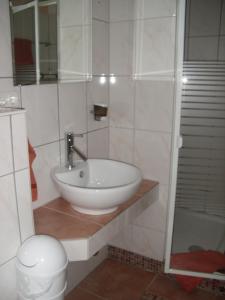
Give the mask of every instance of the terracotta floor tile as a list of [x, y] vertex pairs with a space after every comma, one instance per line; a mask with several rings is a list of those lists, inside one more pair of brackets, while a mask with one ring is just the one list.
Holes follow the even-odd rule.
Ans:
[[144, 294], [144, 295], [148, 295], [148, 293], [151, 293], [155, 295], [159, 295], [167, 298], [170, 300], [215, 300], [215, 296], [212, 294], [208, 292], [200, 290], [197, 290], [197, 289], [190, 293], [188, 293], [182, 289], [176, 281], [169, 278], [163, 275], [158, 275], [155, 279], [147, 288]]
[[157, 275], [156, 278], [154, 278], [153, 282], [148, 286], [145, 292], [145, 295], [147, 295], [149, 291], [149, 293], [153, 293], [153, 294], [162, 296], [166, 297], [170, 297], [176, 293], [180, 288], [178, 284], [173, 280], [163, 275]]
[[91, 294], [89, 292], [79, 288], [75, 288], [77, 289], [71, 290], [73, 291], [69, 293], [65, 298], [65, 300], [103, 300], [104, 298]]
[[111, 300], [140, 300], [142, 294], [147, 286], [152, 280], [155, 275], [152, 273], [143, 271], [143, 270], [129, 266], [121, 264], [112, 260], [108, 259], [104, 262], [93, 272], [80, 284], [80, 287], [85, 289], [104, 298]]
[[81, 220], [75, 217], [70, 216], [44, 207], [34, 210], [34, 216], [35, 228], [36, 234], [47, 234], [55, 237], [62, 240], [65, 239], [79, 238], [88, 237], [92, 235], [102, 228], [100, 226], [92, 222], [88, 222], [85, 220]]

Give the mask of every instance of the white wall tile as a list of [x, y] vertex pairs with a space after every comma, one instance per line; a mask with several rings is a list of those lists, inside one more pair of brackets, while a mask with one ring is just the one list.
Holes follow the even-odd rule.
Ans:
[[95, 20], [93, 22], [93, 37], [92, 35], [93, 43], [93, 47], [92, 52], [93, 50], [93, 56], [92, 60], [93, 64], [93, 74], [95, 75], [108, 74], [109, 68], [109, 26], [107, 23]]
[[90, 45], [91, 39], [91, 25], [86, 25], [82, 26], [60, 27], [60, 42], [59, 51], [60, 55], [59, 64], [59, 77], [62, 82], [68, 80], [81, 81], [85, 81], [87, 73], [90, 72], [91, 54], [91, 49]]
[[134, 18], [134, 0], [110, 0], [110, 22], [120, 21], [129, 20], [133, 20]]
[[120, 22], [118, 23], [111, 23], [110, 26], [110, 73], [118, 75], [132, 75], [133, 53], [133, 22]]
[[163, 261], [164, 259], [165, 238], [165, 234], [162, 232], [138, 226], [133, 225], [132, 227], [133, 233], [133, 252], [137, 253], [144, 256], [152, 258], [156, 260]]
[[37, 183], [38, 193], [38, 201], [33, 202], [33, 208], [38, 207], [58, 197], [59, 193], [56, 188], [55, 184], [54, 184], [50, 174], [53, 167], [54, 167], [60, 164], [59, 142], [55, 142], [47, 145], [41, 146], [35, 149], [37, 156], [33, 164], [33, 168]]
[[85, 87], [85, 83], [65, 83], [59, 85], [59, 104], [60, 126], [60, 137], [64, 139], [64, 133], [67, 131], [72, 131], [76, 134], [79, 133], [83, 133], [87, 131], [86, 110], [86, 102]]
[[109, 0], [93, 0], [92, 2], [93, 18], [99, 19], [100, 20], [109, 21]]
[[160, 184], [168, 184], [169, 180], [170, 156], [170, 148], [171, 138], [170, 134], [155, 132], [142, 131], [136, 130], [135, 133], [135, 154], [134, 162], [141, 170], [144, 178], [159, 181]]
[[27, 168], [29, 163], [28, 158], [28, 150], [27, 137], [26, 124], [25, 115], [23, 114], [17, 114], [12, 116], [12, 136], [13, 146], [14, 166], [15, 170], [24, 169], [22, 168]]
[[11, 78], [0, 78], [0, 105], [11, 107], [21, 107], [20, 88], [21, 87], [15, 86], [13, 84], [13, 79]]
[[10, 122], [10, 118], [7, 116], [3, 117], [0, 117], [0, 143], [1, 147], [0, 154], [0, 167], [1, 165], [0, 172], [0, 176], [9, 173], [13, 171], [13, 161], [12, 154], [11, 137]]
[[164, 185], [160, 185], [159, 188], [159, 192], [157, 189], [157, 194], [155, 195], [155, 199], [149, 208], [144, 211], [133, 223], [133, 224], [137, 226], [141, 226], [146, 228], [150, 228], [153, 230], [161, 231], [162, 232], [166, 232], [167, 211], [168, 197], [168, 186]]
[[125, 227], [123, 231], [114, 238], [111, 240], [109, 244], [112, 246], [127, 250], [128, 251], [132, 251], [133, 247], [133, 238], [132, 229], [132, 225], [129, 225]]
[[40, 85], [22, 86], [22, 101], [23, 107], [25, 107], [27, 111], [27, 122], [28, 136], [32, 146], [36, 146], [55, 141], [55, 140], [59, 139], [58, 120], [58, 104], [57, 87], [54, 83], [50, 85]]
[[142, 76], [156, 76], [160, 75], [167, 76], [172, 76], [174, 73], [175, 40], [175, 17], [168, 17], [164, 18], [157, 18], [145, 20], [135, 21], [135, 55], [134, 59], [135, 67], [135, 74]]
[[173, 80], [159, 80], [154, 80], [136, 81], [136, 95], [135, 104], [136, 102], [135, 111], [135, 125], [136, 129], [140, 129], [170, 132], [172, 131], [173, 103], [174, 93]]
[[133, 163], [134, 141], [134, 130], [130, 129], [115, 128], [111, 127], [110, 130], [110, 158], [113, 159], [130, 163]]
[[1, 0], [0, 3], [0, 37], [1, 41], [0, 46], [0, 54], [1, 52], [0, 59], [0, 77], [12, 77], [12, 65], [11, 36], [10, 29], [9, 8], [9, 1], [7, 0]]
[[18, 218], [17, 213], [16, 194], [15, 196], [14, 180], [13, 175], [9, 175], [0, 177], [0, 200], [1, 198], [0, 205], [0, 243], [3, 247], [1, 248], [0, 255], [0, 265], [15, 256], [18, 248], [20, 244], [20, 236]]
[[93, 109], [93, 105], [96, 104], [103, 104], [108, 106], [109, 104], [109, 89], [108, 78], [106, 78], [106, 82], [105, 83], [101, 83], [101, 78], [103, 77], [93, 77], [91, 81], [87, 83], [87, 109], [88, 127], [88, 131], [103, 128], [108, 126], [109, 121], [109, 117], [108, 116], [105, 120], [99, 121], [94, 120], [94, 116], [91, 112]]
[[60, 26], [72, 26], [79, 25], [90, 24], [91, 20], [91, 1], [93, 0], [71, 0], [63, 1], [65, 0], [61, 0], [59, 1], [60, 5], [60, 9], [59, 7], [60, 15]]
[[108, 128], [103, 128], [105, 129], [102, 129], [91, 132], [88, 133], [88, 158], [108, 158], [109, 154], [109, 135]]
[[0, 283], [1, 299], [8, 300], [17, 300], [18, 298], [16, 292], [16, 271], [15, 264], [16, 260], [14, 259], [11, 260], [2, 266], [0, 268], [0, 279], [1, 277]]
[[134, 89], [135, 83], [132, 78], [128, 78], [116, 77], [116, 81], [115, 83], [110, 85], [110, 125], [113, 126], [118, 127], [133, 128], [134, 126], [134, 97], [135, 91]]
[[159, 17], [174, 16], [176, 13], [176, 0], [135, 0], [135, 15], [137, 19], [142, 19]]
[[26, 169], [15, 173], [16, 192], [17, 198], [18, 207], [18, 211], [20, 226], [21, 235], [22, 241], [23, 241], [34, 234], [33, 214], [32, 205], [30, 183], [30, 178], [29, 169]]

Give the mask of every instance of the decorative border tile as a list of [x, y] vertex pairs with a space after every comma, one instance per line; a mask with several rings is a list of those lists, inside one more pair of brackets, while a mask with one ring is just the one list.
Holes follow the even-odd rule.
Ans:
[[164, 265], [164, 263], [156, 260], [139, 255], [129, 251], [118, 248], [109, 245], [108, 250], [108, 257], [115, 260], [119, 261], [119, 262], [139, 267], [147, 271], [150, 271], [156, 273], [163, 273]]

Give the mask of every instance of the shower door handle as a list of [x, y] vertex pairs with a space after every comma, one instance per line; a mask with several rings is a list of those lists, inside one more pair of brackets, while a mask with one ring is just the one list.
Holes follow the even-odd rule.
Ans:
[[183, 136], [181, 135], [180, 134], [177, 138], [177, 148], [179, 149], [183, 147]]

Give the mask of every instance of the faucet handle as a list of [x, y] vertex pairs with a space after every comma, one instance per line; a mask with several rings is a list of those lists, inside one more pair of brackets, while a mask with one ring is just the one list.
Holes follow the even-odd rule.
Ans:
[[73, 137], [71, 138], [76, 137], [82, 137], [85, 135], [83, 134], [75, 134], [71, 131], [67, 132], [65, 132], [65, 136], [68, 138], [69, 137]]

